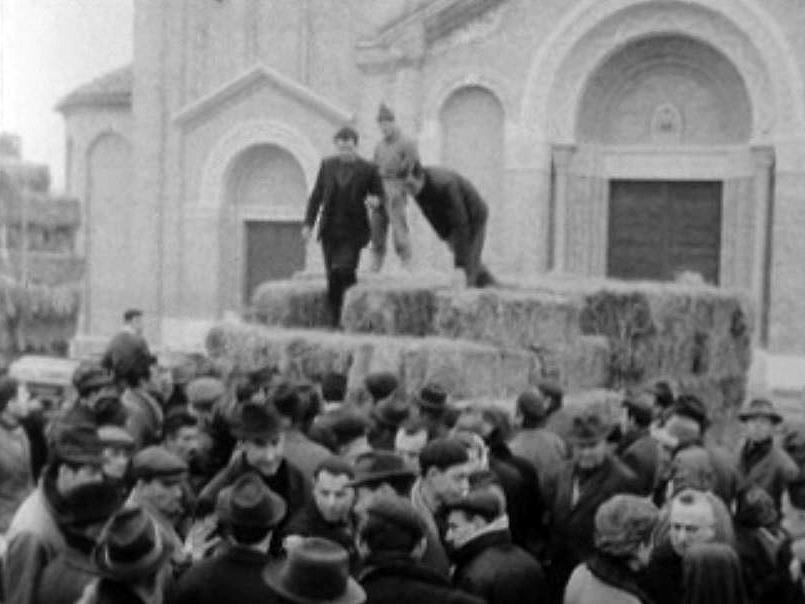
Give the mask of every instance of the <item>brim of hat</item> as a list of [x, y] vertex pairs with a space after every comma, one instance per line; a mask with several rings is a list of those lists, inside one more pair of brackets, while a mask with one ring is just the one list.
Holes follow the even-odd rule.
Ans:
[[158, 555], [153, 556], [148, 561], [127, 565], [123, 565], [115, 566], [109, 563], [105, 555], [106, 548], [102, 547], [96, 547], [92, 555], [94, 563], [98, 569], [101, 576], [115, 580], [122, 581], [130, 581], [146, 577], [152, 574], [164, 564], [168, 561], [172, 554], [171, 548], [164, 541], [164, 539], [160, 534], [158, 543], [161, 549]]
[[348, 578], [345, 593], [338, 598], [325, 600], [308, 598], [287, 590], [282, 584], [281, 576], [284, 569], [287, 564], [287, 560], [271, 563], [266, 567], [263, 573], [264, 580], [271, 589], [284, 598], [297, 604], [363, 604], [366, 600], [366, 595], [362, 587], [351, 577]]
[[774, 424], [781, 423], [783, 420], [782, 416], [774, 412], [751, 411], [739, 413], [738, 417], [740, 421], [745, 421], [752, 418], [759, 417], [765, 417], [771, 420]]
[[413, 470], [407, 469], [400, 469], [398, 470], [394, 470], [370, 474], [362, 477], [356, 478], [348, 483], [348, 486], [355, 487], [384, 481], [384, 480], [396, 478], [416, 478], [416, 474]]
[[261, 522], [256, 515], [252, 514], [249, 518], [243, 519], [236, 519], [233, 515], [231, 505], [231, 497], [226, 500], [224, 505], [218, 511], [222, 521], [230, 525], [246, 527], [253, 527], [272, 528], [278, 525], [283, 519], [287, 513], [287, 505], [284, 499], [269, 491], [269, 497], [271, 500], [271, 507], [274, 512], [271, 518]]

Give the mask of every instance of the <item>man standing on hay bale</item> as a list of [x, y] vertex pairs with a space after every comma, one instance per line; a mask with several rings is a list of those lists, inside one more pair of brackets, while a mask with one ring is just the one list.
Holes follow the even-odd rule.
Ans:
[[302, 234], [303, 241], [307, 242], [320, 211], [318, 238], [321, 241], [328, 284], [328, 302], [332, 315], [333, 326], [339, 327], [344, 294], [347, 289], [356, 283], [356, 274], [361, 250], [370, 242], [370, 227], [367, 208], [367, 197], [375, 195], [383, 204], [385, 197], [382, 180], [376, 166], [357, 155], [358, 133], [352, 128], [347, 126], [340, 129], [334, 137], [337, 154], [323, 159], [314, 188], [308, 202]]
[[423, 167], [419, 162], [415, 162], [405, 171], [404, 186], [408, 193], [415, 199], [423, 214], [439, 237], [448, 244], [454, 256], [454, 267], [465, 271], [467, 287], [485, 287], [497, 285], [497, 281], [483, 264], [481, 258], [485, 238], [488, 209], [487, 205], [473, 185], [465, 178], [456, 172], [440, 167]]

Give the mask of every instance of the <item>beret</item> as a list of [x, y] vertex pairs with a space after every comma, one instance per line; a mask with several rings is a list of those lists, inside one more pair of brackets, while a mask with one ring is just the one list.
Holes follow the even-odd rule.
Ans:
[[374, 400], [377, 401], [388, 397], [398, 388], [399, 382], [396, 376], [390, 372], [377, 372], [368, 375], [365, 379], [365, 387]]
[[180, 458], [161, 446], [149, 446], [135, 454], [132, 460], [132, 474], [135, 479], [151, 480], [157, 478], [165, 480], [180, 480], [188, 470], [188, 465]]
[[226, 390], [224, 383], [219, 379], [205, 376], [197, 378], [189, 382], [186, 387], [186, 395], [189, 403], [195, 407], [209, 408], [220, 398], [225, 394]]

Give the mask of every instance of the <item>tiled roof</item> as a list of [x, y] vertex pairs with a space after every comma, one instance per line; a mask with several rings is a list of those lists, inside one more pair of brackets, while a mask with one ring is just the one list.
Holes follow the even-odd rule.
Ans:
[[131, 64], [105, 74], [79, 87], [68, 94], [56, 105], [56, 109], [63, 112], [67, 109], [78, 106], [95, 105], [130, 105], [133, 85], [133, 74]]

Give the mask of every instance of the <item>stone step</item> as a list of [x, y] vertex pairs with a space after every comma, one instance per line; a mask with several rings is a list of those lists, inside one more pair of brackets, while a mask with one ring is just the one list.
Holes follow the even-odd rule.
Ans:
[[[508, 350], [482, 343], [435, 337], [390, 336], [305, 329], [272, 328], [253, 324], [223, 324], [213, 327], [207, 338], [207, 349], [212, 359], [223, 360], [236, 371], [250, 371], [269, 364], [292, 376], [317, 379], [330, 370], [347, 373], [350, 390], [359, 389], [366, 375], [373, 371], [390, 370], [400, 377], [405, 392], [412, 394], [428, 381], [436, 380], [457, 397], [513, 397], [546, 376], [539, 356], [523, 350]], [[575, 349], [574, 370], [559, 367], [567, 378], [566, 387], [573, 389], [601, 386], [606, 378], [606, 350], [602, 356], [600, 346], [587, 351]]]

